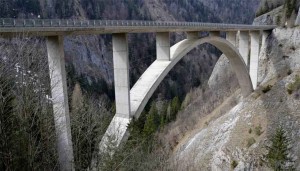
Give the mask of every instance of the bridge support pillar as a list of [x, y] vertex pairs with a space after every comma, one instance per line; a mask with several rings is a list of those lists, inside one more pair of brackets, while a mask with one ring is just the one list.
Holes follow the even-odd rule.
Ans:
[[253, 89], [255, 89], [257, 88], [258, 70], [259, 55], [260, 35], [258, 31], [252, 31], [254, 32], [250, 32], [251, 42], [251, 48], [250, 65], [250, 69], [249, 71], [251, 80], [253, 85]]
[[51, 84], [52, 98], [54, 117], [55, 126], [57, 138], [58, 156], [59, 156], [60, 170], [69, 171], [74, 170], [74, 163], [71, 133], [70, 121], [68, 100], [66, 78], [65, 65], [64, 56], [63, 37], [57, 36], [53, 36], [51, 37], [47, 37], [46, 41], [47, 47], [48, 58]]
[[187, 32], [187, 39], [199, 39], [199, 32]]
[[249, 42], [249, 32], [247, 31], [240, 31], [239, 38], [239, 51], [244, 60], [244, 61], [247, 67], [248, 65], [249, 67], [249, 49], [250, 51]]
[[116, 116], [117, 116], [130, 119], [130, 97], [129, 66], [128, 45], [127, 38], [127, 34], [113, 34], [112, 38], [113, 48], [113, 52], [114, 74], [115, 94], [116, 112]]
[[157, 60], [170, 61], [170, 36], [169, 32], [165, 32], [161, 33], [156, 33], [156, 48], [157, 56]]
[[237, 41], [236, 40], [237, 36], [237, 32], [233, 31], [230, 31], [226, 33], [226, 39], [232, 44], [236, 47], [237, 45]]
[[129, 64], [128, 47], [127, 34], [123, 33], [118, 34], [113, 34], [112, 36], [113, 52], [114, 74], [115, 93], [115, 97], [116, 113], [104, 135], [99, 145], [99, 153], [108, 153], [111, 155], [113, 154], [115, 149], [124, 141], [126, 141], [129, 136], [127, 129], [128, 124], [129, 124], [131, 119], [130, 110], [130, 93]]

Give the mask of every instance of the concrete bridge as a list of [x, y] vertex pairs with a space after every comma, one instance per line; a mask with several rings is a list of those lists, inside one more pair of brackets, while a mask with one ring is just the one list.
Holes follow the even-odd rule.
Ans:
[[[32, 36], [45, 36], [47, 41], [48, 61], [49, 62], [53, 105], [56, 131], [58, 139], [58, 149], [60, 164], [62, 170], [74, 170], [69, 111], [64, 60], [63, 37], [71, 35], [98, 34], [112, 34], [113, 57], [114, 67], [115, 98], [116, 102], [116, 113], [99, 145], [100, 151], [104, 151], [110, 146], [118, 147], [123, 142], [127, 140], [128, 136], [127, 126], [131, 121], [133, 117], [138, 118], [143, 110], [148, 101], [158, 86], [171, 69], [190, 51], [201, 44], [208, 43], [216, 47], [220, 50], [227, 56], [236, 75], [244, 97], [248, 96], [257, 86], [258, 63], [259, 59], [260, 47], [264, 44], [267, 37], [276, 26], [261, 26], [234, 24], [200, 23], [190, 22], [171, 22], [149, 21], [129, 21], [73, 20], [33, 20], [11, 19], [0, 19], [0, 36], [5, 37], [15, 37], [19, 35]], [[156, 47], [157, 55], [156, 59], [143, 74], [131, 89], [129, 85], [129, 63], [127, 33], [156, 33]], [[170, 32], [186, 32], [187, 38], [170, 47]], [[200, 32], [209, 32], [209, 36], [202, 38], [198, 37]], [[220, 32], [226, 32], [226, 38], [220, 37]]]

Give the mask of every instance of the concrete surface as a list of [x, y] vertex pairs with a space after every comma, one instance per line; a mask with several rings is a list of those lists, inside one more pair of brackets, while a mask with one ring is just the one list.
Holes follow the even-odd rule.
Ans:
[[253, 89], [256, 89], [257, 85], [258, 77], [258, 64], [259, 58], [260, 46], [260, 37], [259, 32], [250, 32], [251, 42], [251, 46], [250, 51], [251, 49], [250, 56], [250, 67], [249, 71], [251, 80], [253, 85]]
[[157, 60], [164, 61], [170, 61], [170, 33], [168, 32], [162, 32], [164, 33], [159, 32], [161, 33], [156, 33], [156, 54]]
[[129, 21], [123, 20], [119, 21], [115, 20], [75, 20], [71, 19], [67, 20], [47, 19], [0, 19], [0, 36], [16, 36], [20, 35], [29, 36], [41, 36], [64, 35], [72, 35], [95, 34], [129, 33], [139, 33], [162, 32], [183, 32], [206, 31], [237, 31], [242, 30], [246, 31], [255, 30], [271, 30], [277, 27], [273, 25], [250, 25], [234, 24], [212, 23], [184, 22], [156, 21]]
[[113, 50], [114, 75], [115, 94], [116, 112], [116, 116], [125, 118], [129, 119], [130, 117], [130, 97], [129, 92], [130, 88], [129, 69], [129, 63], [128, 48], [127, 35], [128, 34], [125, 33], [121, 34], [113, 34], [112, 38]]
[[232, 42], [232, 46], [233, 44], [236, 48], [237, 46], [237, 32], [235, 31], [229, 31], [231, 32], [226, 32], [226, 40], [228, 40], [231, 44]]
[[240, 31], [239, 38], [239, 51], [246, 65], [249, 66], [249, 52], [250, 48], [249, 43], [249, 32], [247, 31]]
[[131, 100], [131, 114], [137, 118], [138, 118], [148, 101], [151, 97], [153, 93], [163, 79], [168, 73], [177, 63], [181, 59], [190, 51], [194, 48], [204, 43], [209, 43], [215, 46], [220, 50], [228, 57], [235, 72], [237, 76], [244, 96], [248, 95], [253, 91], [251, 82], [246, 65], [245, 64], [237, 49], [229, 42], [219, 37], [209, 37], [201, 39], [194, 39], [190, 40], [186, 39], [178, 43], [171, 47], [171, 62], [165, 61], [156, 61], [149, 67], [135, 84], [132, 88], [130, 92]]
[[48, 58], [50, 74], [52, 99], [54, 116], [54, 120], [57, 138], [58, 157], [59, 157], [60, 170], [67, 171], [74, 170], [74, 161], [72, 144], [71, 133], [70, 121], [68, 100], [66, 78], [65, 65], [63, 43], [63, 37], [55, 36], [51, 37], [47, 37], [46, 41], [47, 47]]

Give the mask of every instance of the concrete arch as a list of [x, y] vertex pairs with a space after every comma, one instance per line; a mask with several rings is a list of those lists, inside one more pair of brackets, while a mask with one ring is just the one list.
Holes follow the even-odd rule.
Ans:
[[186, 39], [177, 43], [171, 47], [171, 61], [155, 60], [150, 66], [143, 74], [140, 78], [135, 84], [130, 91], [130, 96], [131, 116], [137, 118], [139, 117], [145, 106], [161, 82], [173, 67], [189, 52], [196, 47], [204, 43], [208, 43], [216, 47], [220, 50], [226, 55], [230, 62], [232, 67], [235, 72], [244, 97], [248, 96], [253, 90], [252, 83], [245, 63], [237, 48], [233, 46], [230, 42], [220, 37], [211, 36], [206, 38], [198, 39]]

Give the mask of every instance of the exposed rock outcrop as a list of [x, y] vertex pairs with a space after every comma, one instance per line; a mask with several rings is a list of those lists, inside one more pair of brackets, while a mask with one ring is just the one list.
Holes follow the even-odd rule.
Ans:
[[[296, 75], [300, 75], [300, 58], [300, 32], [299, 28], [276, 28], [267, 39], [267, 41], [261, 52], [260, 57], [259, 75], [260, 87], [251, 95], [247, 98], [241, 101], [233, 108], [222, 116], [208, 123], [207, 126], [200, 129], [193, 134], [188, 134], [189, 138], [184, 138], [186, 142], [181, 142], [175, 153], [176, 162], [185, 164], [180, 169], [198, 170], [196, 168], [203, 168], [203, 170], [228, 170], [233, 169], [234, 162], [234, 170], [269, 170], [263, 163], [261, 167], [261, 159], [267, 151], [265, 147], [276, 130], [280, 125], [286, 130], [291, 141], [291, 150], [289, 154], [295, 161], [294, 163], [296, 170], [300, 170], [300, 113], [299, 89], [292, 93], [287, 92], [287, 88], [290, 84], [295, 82]], [[225, 79], [216, 79], [223, 76], [227, 79], [230, 74], [225, 68], [229, 66], [224, 57], [219, 60], [211, 77], [209, 83], [210, 87], [220, 88], [216, 84], [222, 84], [227, 82]], [[265, 91], [268, 85], [270, 85], [270, 90]], [[214, 115], [213, 112], [207, 116]], [[256, 132], [257, 128], [261, 131]], [[224, 74], [222, 69], [225, 69]]]
[[284, 24], [284, 20], [283, 22], [282, 20], [284, 13], [284, 6], [281, 6], [271, 11], [256, 18], [254, 20], [253, 24], [256, 25], [279, 25]]

